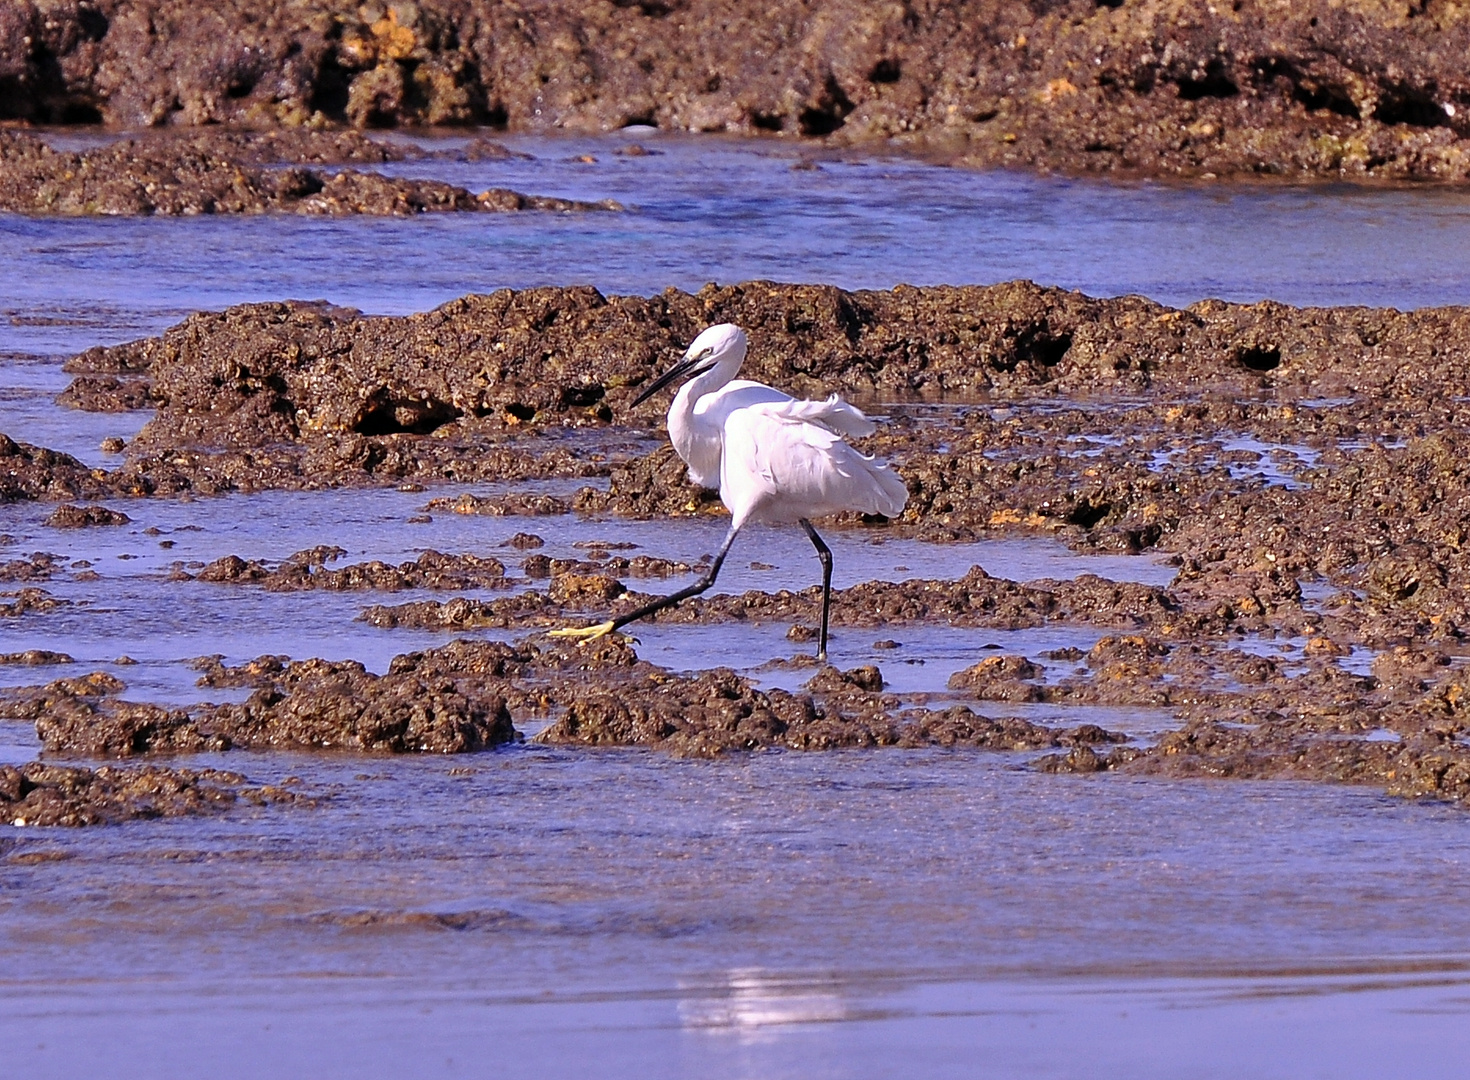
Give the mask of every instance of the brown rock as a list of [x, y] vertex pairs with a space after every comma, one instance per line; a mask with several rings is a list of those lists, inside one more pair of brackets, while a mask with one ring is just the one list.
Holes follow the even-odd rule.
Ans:
[[96, 526], [114, 526], [126, 524], [132, 520], [127, 514], [99, 505], [82, 505], [66, 504], [59, 507], [46, 519], [45, 524], [53, 528], [78, 528]]
[[81, 768], [35, 762], [20, 766], [0, 766], [0, 822], [18, 826], [78, 826], [108, 824], [135, 819], [172, 817], [220, 812], [243, 800], [256, 804], [307, 803], [311, 801], [277, 786], [247, 787], [245, 776], [211, 769], [195, 770], [174, 769], [156, 766]]

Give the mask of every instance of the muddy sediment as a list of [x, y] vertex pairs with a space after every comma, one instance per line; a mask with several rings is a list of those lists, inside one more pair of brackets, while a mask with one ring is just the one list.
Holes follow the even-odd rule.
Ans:
[[978, 0], [927, 8], [838, 0], [733, 5], [709, 0], [630, 4], [518, 3], [460, 0], [342, 6], [320, 0], [294, 5], [264, 20], [245, 2], [185, 8], [176, 0], [107, 0], [59, 6], [24, 0], [0, 12], [0, 106], [8, 116], [39, 123], [103, 123], [120, 128], [227, 123], [257, 128], [485, 124], [517, 130], [611, 130], [637, 123], [675, 130], [783, 135], [815, 143], [866, 144], [883, 139], [970, 164], [1161, 175], [1269, 175], [1462, 180], [1470, 171], [1470, 81], [1462, 61], [1470, 47], [1470, 16], [1456, 5], [1312, 1], [1285, 6], [1264, 0], [1132, 2]]
[[[401, 216], [432, 212], [605, 211], [622, 209], [615, 201], [590, 202], [524, 194], [499, 188], [476, 193], [441, 181], [393, 177], [349, 167], [330, 171], [302, 165], [268, 167], [222, 156], [191, 141], [132, 138], [85, 151], [60, 151], [29, 135], [0, 131], [0, 211], [36, 215], [172, 216], [210, 214], [289, 213], [332, 216], [355, 215]], [[246, 142], [242, 152], [269, 150], [270, 146]]]

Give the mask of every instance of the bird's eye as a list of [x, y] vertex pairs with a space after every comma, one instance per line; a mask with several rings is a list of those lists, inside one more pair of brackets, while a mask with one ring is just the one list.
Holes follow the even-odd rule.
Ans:
[[700, 361], [709, 357], [713, 351], [713, 347], [706, 347], [699, 352], [693, 359], [696, 361]]

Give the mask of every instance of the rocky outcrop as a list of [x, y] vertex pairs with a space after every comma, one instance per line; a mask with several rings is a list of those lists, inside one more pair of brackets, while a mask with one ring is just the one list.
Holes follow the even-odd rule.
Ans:
[[1469, 13], [1458, 4], [1250, 0], [973, 0], [877, 3], [861, 0], [733, 4], [711, 0], [607, 0], [595, 3], [459, 0], [351, 5], [325, 0], [262, 8], [244, 0], [188, 7], [178, 0], [16, 0], [0, 9], [0, 110], [11, 117], [47, 123], [102, 122], [117, 127], [227, 123], [255, 126], [488, 124], [522, 130], [609, 130], [640, 122], [678, 130], [771, 133], [846, 141], [894, 139], [969, 162], [1092, 171], [1463, 178], [1470, 170]]

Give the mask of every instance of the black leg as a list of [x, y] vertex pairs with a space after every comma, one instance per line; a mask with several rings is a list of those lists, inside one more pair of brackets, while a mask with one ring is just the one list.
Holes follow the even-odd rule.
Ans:
[[634, 610], [592, 627], [580, 629], [564, 629], [550, 631], [551, 636], [576, 638], [589, 640], [601, 637], [633, 622], [675, 605], [684, 600], [702, 593], [712, 586], [738, 532], [738, 528], [732, 527], [727, 533], [707, 572], [690, 586], [650, 602]]
[[817, 660], [825, 662], [827, 657], [827, 649], [829, 618], [831, 595], [831, 581], [833, 561], [830, 549], [822, 539], [808, 520], [803, 518], [800, 524], [815, 547], [823, 568], [823, 591]]

